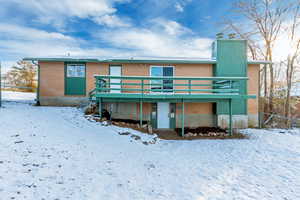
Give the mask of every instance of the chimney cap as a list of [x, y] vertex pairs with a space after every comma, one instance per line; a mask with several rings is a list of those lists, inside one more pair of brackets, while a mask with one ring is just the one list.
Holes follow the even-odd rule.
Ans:
[[224, 33], [220, 32], [221, 33], [217, 33], [216, 36], [217, 39], [221, 39], [224, 38]]

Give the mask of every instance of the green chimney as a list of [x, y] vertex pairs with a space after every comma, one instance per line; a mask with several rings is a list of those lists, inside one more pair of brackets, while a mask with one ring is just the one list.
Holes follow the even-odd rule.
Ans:
[[[225, 77], [247, 77], [247, 40], [225, 39], [219, 39], [214, 42], [213, 47], [212, 56], [216, 59], [217, 63], [214, 67], [214, 76]], [[241, 100], [233, 100], [232, 102], [233, 110], [233, 114], [238, 115], [243, 115], [247, 114], [247, 100]], [[226, 102], [221, 102], [217, 104], [217, 114], [228, 114], [228, 106]], [[240, 81], [240, 87], [241, 93], [247, 95], [247, 81]]]

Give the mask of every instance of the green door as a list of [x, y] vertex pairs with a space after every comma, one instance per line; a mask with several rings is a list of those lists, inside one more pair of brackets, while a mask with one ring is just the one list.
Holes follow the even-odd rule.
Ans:
[[85, 64], [81, 64], [83, 63], [79, 64], [65, 64], [65, 95], [86, 95], [86, 68]]
[[175, 129], [176, 127], [176, 103], [170, 103], [170, 118], [169, 116], [170, 122], [170, 127], [171, 129]]

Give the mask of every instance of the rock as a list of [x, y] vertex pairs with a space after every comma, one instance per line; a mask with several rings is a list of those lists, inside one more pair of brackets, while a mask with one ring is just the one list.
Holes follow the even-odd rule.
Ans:
[[108, 122], [107, 121], [103, 121], [102, 124], [102, 126], [108, 126]]
[[11, 137], [18, 137], [20, 135], [18, 134], [14, 134], [16, 135], [12, 135]]
[[130, 136], [136, 140], [140, 140], [142, 138], [140, 136], [136, 135], [132, 135]]
[[189, 132], [184, 135], [185, 137], [189, 137], [193, 136], [193, 133]]
[[148, 133], [153, 134], [153, 130], [151, 125], [149, 125], [148, 128]]
[[91, 107], [87, 107], [84, 111], [85, 115], [93, 114], [91, 113], [93, 112]]
[[147, 126], [149, 125], [146, 124], [142, 125], [142, 128], [147, 128]]
[[117, 134], [122, 135], [130, 135], [132, 133], [128, 132], [120, 132]]

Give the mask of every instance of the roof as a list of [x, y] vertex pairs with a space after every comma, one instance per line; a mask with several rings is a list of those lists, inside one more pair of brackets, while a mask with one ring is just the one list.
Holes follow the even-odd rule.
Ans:
[[132, 59], [108, 59], [88, 58], [73, 58], [69, 57], [53, 58], [32, 58], [28, 57], [30, 58], [23, 58], [23, 60], [32, 61], [53, 62], [89, 62], [110, 63], [157, 63], [184, 64], [215, 64], [217, 60], [209, 59], [180, 59], [176, 58], [162, 59]]
[[99, 60], [94, 58], [73, 58], [69, 57], [71, 58], [66, 57], [54, 58], [49, 58], [43, 57], [45, 58], [31, 57], [27, 57], [22, 59], [25, 61], [34, 61], [51, 62], [99, 62]]
[[248, 64], [271, 64], [272, 62], [271, 61], [257, 60], [248, 60]]
[[[129, 59], [108, 59], [88, 58], [80, 58], [68, 57], [50, 58], [46, 58], [46, 57], [42, 58], [26, 57], [27, 58], [23, 58], [23, 60], [27, 61], [31, 61], [52, 62], [84, 62], [105, 63], [147, 63], [156, 64], [154, 63], [161, 64], [215, 64], [218, 62], [214, 59], [204, 59], [190, 58], [186, 59], [180, 58], [174, 58], [158, 59], [154, 58], [142, 59], [133, 59], [135, 58]], [[247, 62], [249, 63], [247, 64], [267, 64], [271, 63], [269, 61], [251, 60]]]

